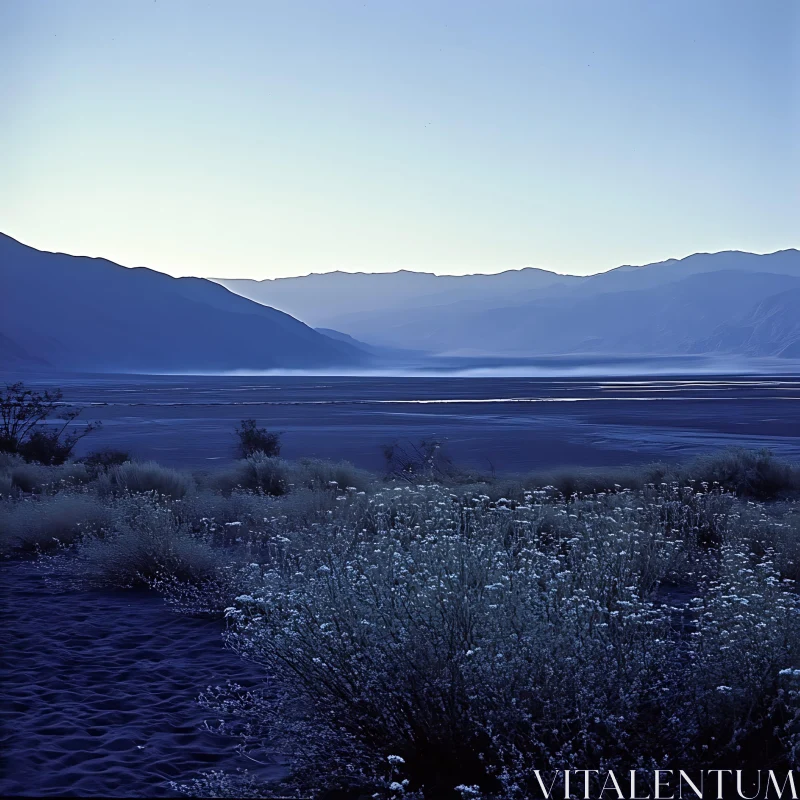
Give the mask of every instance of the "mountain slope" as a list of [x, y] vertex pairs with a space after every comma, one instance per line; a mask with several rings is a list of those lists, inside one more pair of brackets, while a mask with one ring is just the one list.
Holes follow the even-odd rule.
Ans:
[[800, 287], [800, 279], [785, 275], [759, 274], [731, 271], [694, 275], [671, 284], [645, 289], [602, 293], [594, 296], [572, 296], [540, 301], [521, 306], [491, 310], [465, 318], [456, 332], [445, 343], [450, 347], [470, 340], [492, 346], [505, 352], [554, 353], [674, 354], [688, 352], [698, 340], [710, 335], [717, 326], [738, 318], [752, 309], [754, 302], [776, 293]]
[[287, 314], [237, 296], [212, 281], [194, 278], [173, 278], [146, 268], [125, 268], [106, 260], [38, 251], [0, 233], [0, 333], [30, 358], [44, 360], [55, 368], [92, 371], [217, 371], [245, 369], [350, 367], [364, 362], [366, 355], [348, 344], [322, 335]]
[[0, 369], [16, 370], [20, 369], [47, 368], [50, 366], [45, 360], [33, 356], [16, 342], [6, 335], [0, 332]]
[[698, 352], [707, 352], [740, 353], [756, 356], [776, 356], [788, 358], [800, 358], [800, 287], [771, 296], [758, 303], [748, 314], [735, 322], [721, 325], [706, 340], [695, 343], [694, 349]]

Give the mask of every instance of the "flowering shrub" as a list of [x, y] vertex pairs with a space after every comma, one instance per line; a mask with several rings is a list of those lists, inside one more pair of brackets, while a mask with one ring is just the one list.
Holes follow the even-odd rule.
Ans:
[[[797, 740], [796, 696], [780, 687], [782, 670], [800, 665], [798, 602], [792, 585], [781, 579], [770, 551], [756, 556], [748, 547], [740, 513], [732, 496], [674, 486], [596, 496], [567, 503], [543, 492], [529, 493], [521, 503], [479, 495], [461, 497], [431, 486], [388, 490], [369, 497], [347, 496], [308, 531], [273, 536], [277, 557], [259, 569], [228, 611], [230, 646], [263, 666], [281, 696], [257, 697], [228, 686], [204, 696], [252, 746], [269, 741], [290, 747], [296, 789], [336, 785], [378, 792], [379, 796], [457, 797], [461, 795], [506, 798], [531, 796], [536, 769], [710, 766], [764, 756], [787, 759]], [[402, 769], [387, 779], [385, 765], [389, 753], [402, 759]]]

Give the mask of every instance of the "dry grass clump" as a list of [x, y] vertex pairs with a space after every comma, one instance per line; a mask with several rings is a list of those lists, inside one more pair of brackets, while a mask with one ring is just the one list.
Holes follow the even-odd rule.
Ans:
[[62, 465], [50, 466], [26, 462], [18, 457], [13, 457], [5, 460], [9, 463], [3, 470], [0, 463], [0, 468], [10, 479], [12, 488], [24, 493], [38, 493], [53, 494], [59, 491], [68, 490], [88, 483], [93, 478], [85, 465], [75, 462], [68, 462]]
[[366, 491], [375, 485], [375, 476], [370, 472], [354, 467], [351, 463], [346, 461], [332, 462], [319, 459], [304, 458], [292, 464], [291, 477], [291, 483], [312, 490], [324, 490], [345, 491], [354, 489], [358, 491]]
[[742, 497], [749, 497], [761, 500], [769, 500], [800, 491], [800, 467], [775, 457], [769, 450], [754, 451], [741, 448], [729, 448], [718, 453], [700, 457], [684, 465], [678, 465], [667, 473], [669, 478], [680, 481], [693, 480], [711, 485], [715, 484]]
[[287, 477], [289, 470], [288, 462], [276, 457], [267, 456], [262, 453], [256, 453], [227, 467], [216, 471], [206, 478], [205, 483], [209, 489], [227, 495], [237, 491], [246, 491], [278, 496], [285, 494], [290, 489]]
[[477, 491], [481, 490], [493, 500], [503, 497], [521, 501], [527, 491], [534, 489], [547, 489], [566, 498], [608, 492], [612, 493], [627, 490], [639, 490], [649, 483], [661, 483], [663, 475], [656, 473], [655, 468], [633, 467], [621, 467], [617, 468], [567, 468], [536, 472], [525, 475], [498, 477], [470, 487]]
[[171, 506], [176, 518], [190, 526], [194, 530], [198, 530], [210, 524], [224, 525], [237, 524], [249, 526], [259, 526], [263, 521], [264, 517], [271, 513], [274, 502], [272, 498], [252, 492], [238, 490], [225, 495], [213, 492], [208, 489], [201, 489], [189, 498]]
[[73, 543], [83, 536], [100, 533], [110, 525], [112, 516], [109, 509], [98, 502], [94, 497], [84, 494], [64, 494], [26, 499], [18, 502], [8, 501], [0, 503], [0, 549], [6, 552], [14, 550], [31, 551], [45, 551]]
[[778, 458], [768, 450], [754, 451], [741, 448], [729, 448], [719, 452], [676, 464], [654, 463], [631, 467], [565, 468], [536, 472], [521, 476], [503, 477], [485, 480], [486, 492], [493, 498], [504, 496], [519, 500], [527, 489], [552, 488], [566, 498], [606, 492], [618, 492], [624, 490], [639, 490], [649, 485], [693, 483], [699, 485], [717, 486], [738, 496], [762, 500], [770, 500], [800, 493], [800, 467]]
[[349, 489], [365, 491], [375, 484], [375, 478], [371, 473], [356, 468], [347, 461], [331, 462], [318, 459], [303, 459], [293, 462], [258, 452], [204, 478], [203, 484], [210, 489], [227, 495], [235, 491], [247, 491], [273, 496], [281, 496], [295, 490], [306, 489], [317, 491], [345, 491]]
[[182, 498], [195, 489], [194, 481], [191, 476], [183, 472], [162, 466], [152, 461], [146, 462], [127, 462], [110, 468], [98, 479], [98, 489], [102, 494], [143, 493], [154, 492], [159, 495], [176, 499]]
[[87, 539], [79, 544], [69, 563], [71, 573], [95, 585], [128, 588], [138, 586], [149, 586], [160, 580], [172, 580], [195, 584], [214, 579], [219, 567], [219, 556], [202, 536], [194, 533], [176, 519], [170, 508], [154, 502], [148, 497], [127, 499], [117, 510], [118, 517], [114, 530], [101, 539]]

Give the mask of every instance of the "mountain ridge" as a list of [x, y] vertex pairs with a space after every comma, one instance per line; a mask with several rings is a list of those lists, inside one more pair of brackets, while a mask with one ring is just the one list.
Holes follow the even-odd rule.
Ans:
[[[772, 291], [791, 288], [800, 278], [800, 250], [788, 248], [763, 255], [736, 250], [696, 254], [640, 266], [626, 265], [590, 276], [566, 276], [532, 268], [478, 276], [437, 276], [427, 273], [426, 284], [421, 290], [416, 272], [405, 281], [402, 273], [327, 273], [306, 277], [270, 279], [258, 282], [236, 279], [221, 281], [231, 289], [258, 302], [271, 302], [319, 328], [331, 328], [373, 345], [448, 353], [461, 350], [489, 354], [557, 354], [581, 352], [666, 353], [695, 352], [702, 341], [710, 346], [713, 327], [737, 321]], [[387, 281], [394, 291], [384, 291]]]
[[[174, 278], [147, 267], [127, 268], [105, 259], [39, 251], [0, 233], [0, 276], [3, 290], [0, 296], [0, 334], [38, 360], [57, 368], [96, 371], [158, 371], [316, 368], [359, 365], [365, 362], [365, 352], [321, 334], [282, 311], [249, 301], [213, 282], [200, 278]], [[3, 350], [11, 354], [4, 360], [12, 362], [13, 351], [10, 345]]]

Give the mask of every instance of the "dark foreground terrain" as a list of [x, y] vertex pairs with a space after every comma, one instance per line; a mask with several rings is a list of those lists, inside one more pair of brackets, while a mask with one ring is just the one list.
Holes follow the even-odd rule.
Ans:
[[255, 417], [261, 425], [283, 433], [283, 454], [290, 459], [309, 456], [350, 461], [361, 468], [382, 469], [381, 446], [399, 438], [438, 438], [454, 461], [480, 470], [514, 471], [576, 465], [599, 466], [642, 463], [658, 459], [675, 460], [727, 446], [766, 447], [795, 461], [800, 455], [800, 377], [718, 376], [604, 378], [338, 377], [62, 376], [40, 380], [24, 378], [32, 386], [56, 385], [64, 388], [66, 400], [88, 407], [82, 418], [102, 420], [104, 428], [82, 442], [76, 454], [99, 448], [118, 448], [164, 464], [198, 468], [232, 457], [232, 429], [241, 418]]

